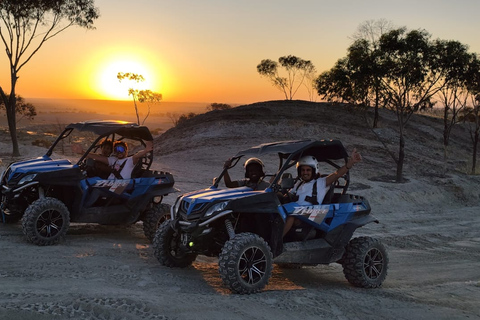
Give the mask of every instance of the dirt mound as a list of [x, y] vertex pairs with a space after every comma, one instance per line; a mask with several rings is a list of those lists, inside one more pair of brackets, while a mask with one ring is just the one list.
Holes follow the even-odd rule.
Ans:
[[[197, 150], [208, 148], [231, 146], [230, 151], [234, 153], [241, 148], [274, 141], [302, 139], [340, 139], [348, 150], [355, 147], [361, 151], [366, 161], [366, 170], [371, 170], [373, 175], [378, 170], [387, 170], [393, 177], [396, 165], [389, 153], [398, 154], [398, 127], [395, 115], [387, 110], [380, 110], [379, 128], [372, 130], [366, 119], [371, 123], [373, 116], [371, 111], [366, 113], [345, 104], [318, 103], [303, 101], [271, 101], [242, 106], [227, 110], [210, 112], [196, 116], [165, 132], [155, 142], [155, 149], [160, 157], [177, 152]], [[443, 176], [442, 167], [444, 166], [442, 137], [443, 124], [441, 119], [419, 115], [413, 115], [406, 129], [406, 147], [405, 176]], [[469, 139], [467, 129], [457, 125], [453, 131], [450, 146], [450, 158], [447, 164], [447, 172], [467, 173], [470, 156]]]

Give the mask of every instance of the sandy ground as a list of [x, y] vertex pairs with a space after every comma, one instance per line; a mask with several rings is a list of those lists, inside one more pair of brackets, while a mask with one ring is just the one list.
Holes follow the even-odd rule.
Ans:
[[[56, 246], [40, 247], [27, 243], [22, 233], [21, 224], [0, 225], [0, 253], [2, 257], [0, 272], [0, 319], [279, 319], [480, 319], [480, 207], [478, 199], [480, 177], [454, 173], [444, 177], [427, 178], [410, 173], [408, 182], [399, 184], [375, 178], [371, 171], [381, 161], [375, 153], [374, 141], [369, 148], [366, 142], [361, 149], [365, 160], [353, 170], [351, 192], [365, 196], [370, 200], [373, 215], [380, 220], [380, 224], [372, 224], [358, 230], [354, 236], [367, 235], [377, 237], [387, 246], [390, 262], [387, 279], [380, 289], [362, 289], [351, 286], [345, 279], [340, 265], [317, 266], [294, 270], [274, 268], [273, 275], [264, 291], [254, 295], [233, 295], [223, 286], [217, 270], [217, 262], [215, 258], [199, 257], [190, 268], [172, 269], [160, 265], [153, 255], [153, 249], [143, 233], [141, 224], [125, 227], [88, 224], [72, 224], [65, 240]], [[225, 159], [244, 147], [254, 145], [250, 139], [240, 140], [229, 144], [203, 145], [195, 149], [167, 152], [155, 161], [154, 167], [172, 172], [176, 178], [176, 186], [184, 192], [207, 187]], [[21, 145], [22, 153], [25, 157], [43, 155], [44, 149]], [[0, 149], [3, 155], [9, 151], [9, 143], [1, 143]], [[169, 195], [165, 201], [171, 204], [177, 195]], [[3, 166], [10, 160], [4, 155]], [[357, 141], [348, 141], [349, 147]], [[189, 134], [200, 136], [198, 131]]]

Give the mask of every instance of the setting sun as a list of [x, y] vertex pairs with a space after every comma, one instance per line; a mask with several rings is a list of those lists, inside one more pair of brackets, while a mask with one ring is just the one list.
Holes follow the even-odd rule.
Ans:
[[[128, 93], [129, 88], [143, 90], [148, 89], [161, 94], [160, 81], [155, 63], [151, 63], [148, 55], [137, 52], [126, 52], [118, 53], [118, 51], [110, 48], [107, 52], [104, 51], [91, 59], [88, 70], [84, 70], [86, 78], [90, 78], [90, 89], [99, 99], [114, 100], [127, 100], [131, 99]], [[145, 81], [137, 82], [125, 79], [120, 82], [117, 78], [117, 74], [120, 73], [132, 73], [142, 75]]]
[[[106, 98], [114, 100], [116, 99], [121, 100], [129, 99], [128, 92], [128, 88], [143, 89], [149, 89], [154, 91], [152, 77], [147, 67], [136, 61], [130, 60], [117, 60], [100, 67], [98, 81], [99, 81], [98, 86], [101, 92]], [[117, 76], [118, 72], [128, 73], [126, 72], [133, 73], [143, 76], [145, 80], [137, 83], [127, 80], [118, 81]]]

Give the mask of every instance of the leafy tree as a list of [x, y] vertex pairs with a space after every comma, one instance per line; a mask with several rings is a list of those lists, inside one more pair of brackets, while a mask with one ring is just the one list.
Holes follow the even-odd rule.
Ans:
[[213, 103], [206, 107], [207, 111], [224, 110], [231, 109], [232, 107], [231, 105], [223, 103]]
[[[312, 78], [311, 74], [315, 74], [315, 68], [311, 61], [302, 59], [293, 55], [289, 55], [278, 58], [278, 63], [269, 59], [262, 60], [260, 64], [257, 65], [257, 72], [271, 81], [272, 85], [282, 91], [283, 91], [286, 100], [292, 100], [299, 88], [304, 82], [306, 78]], [[280, 67], [284, 68], [286, 72], [287, 76], [281, 76], [279, 72]]]
[[354, 43], [348, 48], [347, 57], [338, 60], [334, 68], [320, 75], [316, 80], [315, 86], [319, 95], [330, 101], [337, 99], [362, 106], [366, 109], [368, 107], [374, 107], [374, 117], [372, 127], [377, 129], [379, 116], [379, 108], [384, 107], [386, 103], [386, 99], [381, 94], [381, 79], [382, 71], [377, 60], [378, 54], [379, 39], [385, 33], [393, 29], [392, 23], [383, 19], [378, 20], [369, 20], [363, 23], [357, 28], [357, 32], [353, 35]]
[[382, 95], [388, 98], [387, 107], [394, 111], [397, 117], [399, 133], [399, 147], [398, 156], [395, 160], [397, 165], [396, 176], [397, 183], [403, 181], [403, 167], [405, 156], [405, 127], [414, 112], [432, 105], [432, 97], [443, 87], [439, 82], [443, 75], [436, 56], [430, 41], [430, 36], [425, 30], [415, 30], [407, 32], [405, 28], [400, 28], [386, 33], [380, 38], [378, 59], [382, 73], [381, 84]]
[[339, 98], [369, 106], [371, 101], [375, 101], [376, 106], [381, 105], [393, 111], [397, 117], [399, 133], [399, 147], [397, 155], [390, 153], [397, 165], [396, 176], [396, 181], [400, 183], [403, 179], [403, 167], [405, 156], [405, 128], [413, 113], [421, 109], [434, 106], [433, 97], [448, 85], [453, 85], [455, 79], [462, 73], [455, 68], [453, 62], [456, 54], [462, 51], [446, 50], [446, 44], [456, 46], [451, 43], [439, 42], [432, 42], [428, 33], [423, 30], [415, 30], [407, 32], [406, 28], [398, 28], [382, 34], [374, 46], [364, 39], [356, 40], [349, 48], [347, 57], [339, 60], [332, 70], [322, 74], [317, 80], [317, 89], [319, 94], [323, 94], [332, 98]]
[[[148, 90], [141, 90], [133, 88], [129, 88], [128, 91], [129, 95], [132, 96], [133, 100], [138, 124], [144, 124], [146, 120], [150, 114], [151, 108], [151, 104], [155, 104], [159, 103], [162, 99], [162, 94]], [[133, 81], [137, 83], [145, 80], [143, 76], [138, 74], [132, 73], [124, 73], [120, 72], [117, 74], [117, 78], [120, 82], [126, 79], [126, 80]], [[142, 122], [140, 123], [139, 113], [138, 108], [137, 101], [141, 103], [147, 103], [147, 113]]]
[[464, 109], [465, 115], [463, 119], [467, 124], [468, 122], [470, 136], [472, 144], [472, 160], [471, 175], [476, 174], [476, 164], [477, 160], [478, 144], [480, 137], [480, 95], [477, 95], [474, 99], [473, 103], [473, 107], [468, 107]]
[[191, 112], [186, 114], [181, 114], [178, 119], [175, 125], [175, 126], [183, 124], [186, 121], [193, 118], [198, 115], [195, 113]]
[[16, 131], [16, 87], [20, 71], [40, 49], [46, 42], [71, 26], [77, 26], [88, 29], [93, 29], [93, 23], [99, 16], [98, 10], [94, 5], [93, 0], [7, 0], [1, 0], [0, 5], [0, 36], [5, 48], [5, 52], [9, 60], [10, 80], [10, 94], [6, 93], [3, 86], [0, 86], [0, 94], [5, 106], [8, 124], [12, 142], [12, 156], [20, 156]]
[[436, 95], [437, 101], [443, 106], [443, 121], [444, 125], [443, 134], [444, 156], [444, 175], [446, 172], [446, 166], [448, 155], [448, 148], [451, 131], [454, 125], [460, 122], [459, 114], [467, 105], [469, 96], [467, 86], [471, 79], [467, 76], [469, 68], [471, 68], [476, 56], [468, 53], [468, 47], [457, 41], [452, 41], [436, 40], [432, 47], [434, 61], [441, 75], [438, 85], [440, 88]]
[[468, 123], [472, 146], [472, 163], [471, 174], [475, 174], [476, 172], [477, 153], [480, 134], [480, 59], [474, 54], [465, 77], [469, 79], [467, 83], [468, 97], [470, 101], [470, 106], [468, 106], [462, 111], [465, 115], [463, 120]]
[[[34, 118], [37, 114], [36, 109], [34, 105], [30, 103], [26, 103], [23, 97], [17, 95], [16, 99], [16, 105], [15, 109], [16, 113], [19, 117], [15, 118], [17, 123], [21, 120], [25, 118], [31, 120], [35, 119]], [[3, 101], [0, 101], [0, 109], [6, 110], [5, 109], [5, 105]], [[8, 95], [7, 94], [7, 99], [9, 99]]]
[[332, 69], [324, 72], [320, 74], [315, 83], [318, 94], [324, 99], [330, 102], [336, 101], [354, 103], [356, 102], [354, 90], [358, 88], [354, 83], [352, 73], [349, 69], [347, 58], [342, 58], [337, 61]]

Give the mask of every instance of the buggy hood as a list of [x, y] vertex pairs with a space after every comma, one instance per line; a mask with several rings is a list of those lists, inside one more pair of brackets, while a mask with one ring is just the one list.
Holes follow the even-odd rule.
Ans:
[[27, 173], [31, 172], [32, 173], [47, 172], [72, 168], [73, 164], [68, 160], [64, 159], [58, 160], [53, 160], [48, 157], [44, 156], [38, 158], [19, 162], [13, 163], [10, 167], [12, 173]]
[[246, 187], [237, 187], [239, 188], [220, 189], [212, 188], [195, 191], [188, 193], [183, 195], [183, 200], [190, 202], [200, 203], [207, 202], [212, 202], [218, 200], [229, 200], [236, 199], [258, 194], [264, 191], [254, 191], [250, 188]]
[[[250, 188], [246, 187], [242, 187], [226, 189], [218, 189], [211, 187], [213, 188], [196, 191], [183, 195], [181, 203], [176, 205], [182, 206], [187, 215], [187, 216], [194, 215], [204, 212], [210, 204], [219, 203], [223, 201], [228, 201], [228, 205], [224, 209], [231, 209], [236, 211], [249, 212], [254, 211], [255, 213], [270, 212], [273, 210], [277, 210], [276, 199], [276, 194], [271, 192], [259, 191], [254, 191]], [[271, 204], [275, 204], [273, 208]]]
[[[38, 179], [42, 173], [45, 173], [52, 178], [58, 175], [64, 180], [75, 176], [78, 174], [78, 167], [74, 165], [68, 160], [53, 160], [47, 156], [29, 160], [12, 163], [2, 174], [0, 180], [5, 179], [9, 185], [15, 185], [24, 177], [29, 174], [37, 174]], [[57, 172], [59, 173], [52, 176], [51, 172]]]

